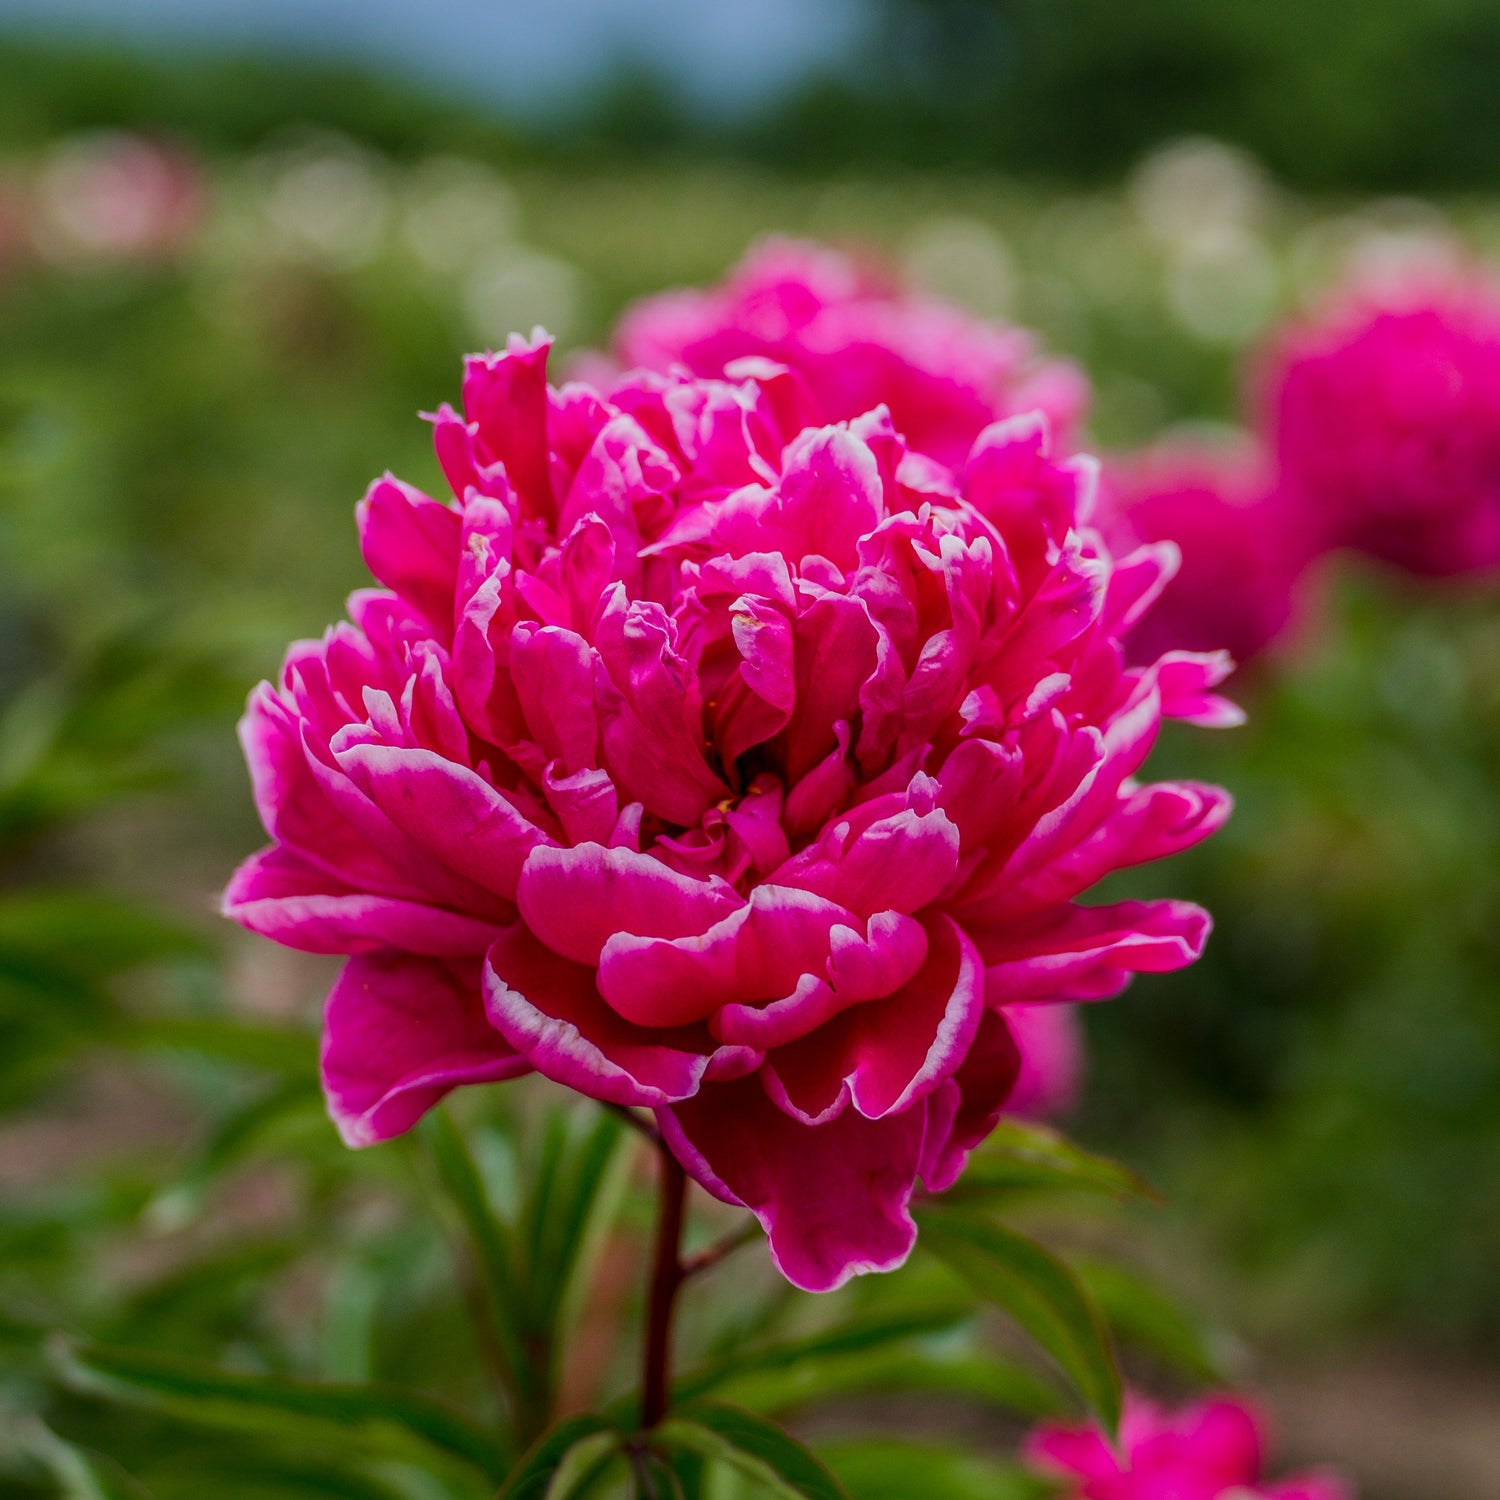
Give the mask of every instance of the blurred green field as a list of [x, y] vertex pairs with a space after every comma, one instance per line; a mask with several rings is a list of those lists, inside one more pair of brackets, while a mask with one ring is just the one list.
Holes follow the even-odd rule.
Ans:
[[[1198, 142], [1165, 149], [1108, 191], [1046, 193], [992, 177], [917, 175], [787, 181], [749, 169], [509, 170], [454, 157], [394, 161], [340, 136], [290, 135], [267, 149], [207, 164], [202, 221], [181, 249], [147, 260], [104, 252], [69, 224], [56, 184], [77, 140], [12, 163], [44, 222], [0, 268], [0, 1410], [48, 1403], [34, 1332], [49, 1327], [266, 1370], [446, 1386], [439, 1336], [466, 1337], [435, 1236], [409, 1222], [421, 1175], [401, 1145], [350, 1158], [322, 1120], [313, 1078], [317, 1002], [330, 970], [225, 929], [211, 913], [217, 887], [259, 837], [232, 728], [242, 698], [293, 636], [320, 632], [361, 578], [352, 504], [382, 468], [436, 486], [421, 410], [456, 396], [459, 355], [540, 321], [572, 352], [599, 342], [626, 300], [668, 284], [712, 279], [768, 229], [871, 245], [936, 292], [1027, 325], [1087, 369], [1097, 390], [1091, 440], [1108, 452], [1180, 425], [1233, 422], [1246, 349], [1347, 265], [1453, 239], [1500, 256], [1500, 203], [1306, 200], [1280, 190], [1245, 157]], [[1492, 1372], [1500, 1337], [1500, 610], [1494, 589], [1422, 587], [1335, 562], [1287, 651], [1236, 685], [1252, 722], [1232, 735], [1178, 731], [1157, 752], [1161, 769], [1229, 784], [1240, 804], [1229, 830], [1189, 857], [1148, 873], [1141, 888], [1203, 900], [1218, 932], [1198, 969], [1137, 988], [1088, 1015], [1091, 1078], [1076, 1133], [1144, 1168], [1169, 1199], [1108, 1229], [1145, 1268], [1192, 1295], [1277, 1371], [1375, 1357]], [[160, 1435], [145, 1421], [118, 1431], [77, 1396], [69, 1419], [144, 1455]], [[155, 1493], [194, 1494], [194, 1449], [175, 1448]], [[257, 1494], [343, 1493], [271, 1473]], [[1421, 1493], [1389, 1474], [1369, 1500]]]

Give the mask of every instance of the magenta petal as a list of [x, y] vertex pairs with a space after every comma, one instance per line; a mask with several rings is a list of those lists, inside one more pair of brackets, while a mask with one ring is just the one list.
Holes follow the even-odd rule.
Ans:
[[536, 848], [521, 873], [517, 898], [521, 913], [531, 930], [556, 953], [580, 963], [596, 965], [606, 942], [617, 932], [651, 937], [676, 938], [700, 934], [744, 904], [733, 888], [717, 876], [702, 880], [683, 875], [660, 861], [627, 848], [607, 848], [594, 842], [565, 848]]
[[371, 574], [417, 608], [445, 638], [452, 629], [462, 526], [460, 513], [387, 475], [371, 485], [357, 509], [362, 551]]
[[317, 953], [358, 953], [389, 947], [429, 956], [482, 954], [494, 937], [495, 924], [426, 904], [347, 888], [285, 848], [272, 847], [244, 861], [231, 880], [223, 896], [222, 912], [248, 929], [299, 950]]
[[[985, 1011], [967, 1056], [931, 1101], [933, 1120], [925, 1147], [921, 1173], [924, 1184], [932, 1192], [944, 1192], [959, 1177], [972, 1150], [991, 1133], [1010, 1100], [1023, 1061], [1005, 1017], [996, 1011]], [[939, 1130], [939, 1101], [943, 1095], [944, 1116]]]
[[550, 517], [554, 509], [547, 446], [547, 363], [552, 341], [543, 336], [529, 343], [513, 337], [505, 353], [471, 357], [466, 362], [463, 383], [463, 403], [466, 417], [474, 424], [489, 459], [503, 464], [510, 481], [530, 514]]
[[685, 1099], [696, 1093], [709, 1063], [712, 1044], [702, 1032], [705, 1051], [691, 1050], [692, 1036], [637, 1027], [619, 1017], [598, 997], [591, 968], [565, 960], [539, 942], [519, 923], [499, 935], [486, 958], [483, 979], [485, 1006], [492, 1024], [543, 1075], [590, 1097], [612, 1103], [652, 1107]]
[[847, 1099], [861, 1115], [874, 1119], [905, 1111], [954, 1073], [970, 1050], [983, 1010], [984, 978], [978, 952], [952, 920], [937, 913], [927, 919], [928, 953], [923, 967], [894, 994], [846, 1010], [812, 1035], [769, 1054], [763, 1074], [768, 1094], [784, 1109], [808, 1123], [830, 1118], [840, 1112]]
[[360, 742], [336, 752], [337, 762], [398, 828], [451, 869], [512, 900], [528, 853], [553, 841], [476, 772], [427, 749], [410, 749]]
[[479, 961], [456, 964], [388, 951], [354, 957], [345, 965], [327, 1000], [321, 1068], [329, 1109], [344, 1141], [351, 1146], [369, 1145], [402, 1133], [456, 1086], [515, 1078], [530, 1070], [525, 1062], [485, 1020], [479, 989]]
[[1133, 973], [1172, 971], [1198, 959], [1212, 927], [1208, 912], [1188, 902], [1164, 900], [1095, 907], [1070, 906], [1029, 926], [1006, 930], [976, 930], [971, 933], [987, 965], [987, 994], [992, 1005], [1053, 998], [1096, 998], [1119, 991]]
[[791, 1283], [807, 1291], [832, 1291], [857, 1274], [894, 1269], [905, 1261], [917, 1237], [908, 1209], [927, 1125], [924, 1105], [874, 1122], [851, 1111], [815, 1129], [798, 1123], [771, 1104], [755, 1079], [711, 1085], [695, 1098], [656, 1112], [666, 1142], [690, 1174], [716, 1196], [750, 1207], [768, 1234], [772, 1260]]
[[832, 933], [839, 925], [860, 925], [849, 911], [807, 892], [763, 884], [752, 889], [750, 901], [704, 932], [675, 938], [636, 935], [627, 930], [613, 933], [604, 944], [599, 957], [599, 986], [606, 1000], [621, 1014], [646, 1026], [675, 1025], [705, 1019], [722, 1005], [777, 999], [792, 993], [803, 974], [823, 975], [827, 968]]

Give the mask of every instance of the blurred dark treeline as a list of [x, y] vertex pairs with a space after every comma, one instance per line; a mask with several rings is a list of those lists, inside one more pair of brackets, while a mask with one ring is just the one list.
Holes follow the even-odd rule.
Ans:
[[1107, 181], [1162, 141], [1199, 133], [1240, 145], [1293, 186], [1369, 191], [1485, 189], [1500, 182], [1500, 4], [1493, 0], [1263, 0], [1253, 5], [1180, 0], [869, 0], [865, 41], [837, 64], [743, 118], [712, 121], [690, 106], [667, 75], [639, 62], [623, 63], [611, 85], [560, 101], [541, 122], [450, 100], [380, 80], [352, 66], [206, 54], [189, 62], [13, 40], [0, 48], [0, 144], [16, 146], [103, 125], [167, 129], [221, 150], [252, 147], [289, 118], [343, 130], [388, 150], [463, 149], [493, 158], [576, 162], [642, 156], [734, 158], [797, 174], [880, 167], [987, 170], [1072, 182]]

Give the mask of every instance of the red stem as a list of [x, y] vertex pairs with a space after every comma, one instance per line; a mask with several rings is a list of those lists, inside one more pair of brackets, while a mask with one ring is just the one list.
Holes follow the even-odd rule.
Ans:
[[672, 1323], [676, 1297], [684, 1278], [680, 1247], [685, 1213], [686, 1173], [671, 1152], [663, 1146], [658, 1152], [660, 1167], [658, 1212], [645, 1336], [641, 1416], [642, 1429], [650, 1429], [662, 1420], [670, 1405]]

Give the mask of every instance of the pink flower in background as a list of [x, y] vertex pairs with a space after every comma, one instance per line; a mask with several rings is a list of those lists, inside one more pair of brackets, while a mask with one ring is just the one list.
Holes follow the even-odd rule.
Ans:
[[1066, 1483], [1059, 1500], [1353, 1500], [1353, 1492], [1340, 1477], [1320, 1471], [1269, 1483], [1261, 1478], [1265, 1460], [1265, 1421], [1239, 1396], [1215, 1396], [1169, 1413], [1133, 1393], [1128, 1394], [1117, 1447], [1093, 1425], [1045, 1424], [1034, 1431], [1024, 1446], [1025, 1458], [1039, 1470]]
[[1472, 272], [1430, 267], [1389, 283], [1357, 287], [1278, 340], [1265, 363], [1261, 385], [1262, 414], [1287, 486], [1327, 545], [1352, 547], [1418, 574], [1452, 575], [1500, 567], [1500, 286]]
[[623, 316], [614, 345], [624, 366], [664, 371], [682, 367], [701, 377], [721, 377], [738, 358], [764, 356], [798, 371], [811, 389], [821, 421], [852, 420], [884, 403], [910, 448], [949, 465], [961, 465], [978, 433], [995, 419], [1036, 409], [1045, 412], [1059, 441], [1067, 445], [1088, 401], [1087, 379], [1067, 361], [1038, 358], [1034, 338], [1023, 330], [978, 319], [949, 304], [896, 291], [875, 270], [835, 250], [774, 238], [754, 248], [718, 289], [671, 291], [640, 302]]
[[1147, 662], [1168, 649], [1226, 649], [1240, 665], [1271, 647], [1293, 622], [1295, 590], [1313, 549], [1301, 520], [1271, 481], [1266, 462], [1247, 444], [1168, 441], [1156, 447], [1108, 461], [1102, 478], [1099, 525], [1117, 550], [1170, 540], [1181, 550], [1181, 564], [1157, 605], [1130, 635], [1131, 656]]
[[101, 132], [62, 141], [44, 159], [34, 187], [33, 234], [43, 255], [60, 259], [158, 260], [176, 255], [188, 244], [203, 219], [207, 196], [204, 176], [197, 163], [180, 148], [145, 137], [117, 132]]
[[1043, 1120], [1067, 1112], [1078, 1100], [1085, 1068], [1084, 1039], [1076, 1006], [1060, 1004], [1036, 1004], [1005, 1007], [1004, 1015], [1021, 1058], [1017, 1077], [1005, 1105], [1005, 1113]]
[[910, 1194], [949, 1186], [1006, 1104], [1019, 1064], [1006, 1016], [1022, 1003], [1113, 996], [1135, 972], [1173, 970], [1196, 959], [1209, 928], [1206, 912], [1170, 899], [1087, 907], [1077, 901], [1109, 871], [1182, 850], [1220, 826], [1229, 801], [1216, 787], [1136, 780], [1163, 717], [1230, 724], [1237, 712], [1213, 693], [1226, 659], [1180, 652], [1128, 669], [1118, 643], [1165, 579], [1164, 548], [1115, 560], [1085, 521], [1094, 472], [1088, 459], [1052, 460], [1040, 416], [985, 428], [959, 472], [909, 452], [884, 408], [829, 427], [797, 374], [756, 359], [722, 380], [636, 374], [610, 390], [548, 385], [545, 339], [467, 362], [461, 416], [445, 406], [434, 419], [437, 454], [456, 501], [434, 500], [387, 476], [358, 508], [363, 555], [383, 588], [352, 596], [349, 622], [290, 650], [279, 684], [258, 687], [241, 728], [258, 804], [274, 843], [235, 874], [225, 909], [246, 926], [297, 948], [351, 955], [327, 1002], [322, 1072], [333, 1116], [351, 1145], [399, 1134], [450, 1089], [532, 1070], [604, 1102], [653, 1109], [669, 1148], [705, 1189], [756, 1212], [786, 1277], [811, 1290], [901, 1263], [914, 1242]]

